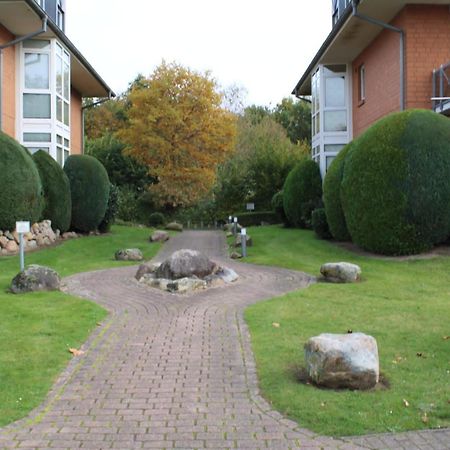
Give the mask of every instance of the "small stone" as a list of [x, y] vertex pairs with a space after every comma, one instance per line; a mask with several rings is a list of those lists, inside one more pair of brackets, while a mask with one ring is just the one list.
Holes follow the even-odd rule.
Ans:
[[223, 280], [227, 283], [231, 283], [235, 282], [239, 278], [236, 272], [233, 270], [229, 268], [223, 268], [216, 274]]
[[236, 252], [231, 252], [230, 257], [232, 259], [241, 259], [242, 257], [242, 255], [240, 253]]
[[19, 250], [19, 248], [15, 240], [11, 240], [6, 244], [5, 249], [6, 249], [8, 253], [17, 253]]
[[186, 278], [179, 279], [171, 281], [167, 286], [167, 290], [170, 292], [186, 293], [195, 290], [202, 289], [206, 288], [207, 284], [206, 281], [196, 278], [190, 278], [186, 277]]
[[0, 235], [0, 248], [4, 249], [8, 243], [10, 241], [6, 238], [7, 237], [2, 235], [1, 237]]
[[183, 230], [183, 225], [176, 222], [172, 222], [165, 226], [165, 228], [166, 230], [182, 232]]
[[8, 240], [14, 240], [14, 236], [9, 232], [11, 231], [6, 231], [5, 230], [4, 235]]
[[41, 247], [46, 245], [45, 237], [43, 235], [39, 234], [36, 236], [36, 240], [37, 246]]
[[47, 267], [36, 265], [29, 265], [24, 271], [19, 273], [12, 281], [11, 287], [11, 291], [15, 294], [38, 291], [51, 291], [60, 289], [60, 276], [52, 269]]
[[143, 257], [142, 252], [138, 249], [120, 249], [122, 250], [118, 250], [115, 254], [115, 259], [119, 261], [142, 261]]
[[[234, 244], [235, 247], [241, 247], [242, 245], [242, 236], [241, 234], [237, 234], [235, 243]], [[249, 235], [245, 235], [246, 239], [246, 245], [247, 247], [251, 247], [253, 246], [253, 242], [251, 236]]]
[[136, 274], [135, 277], [138, 281], [141, 280], [142, 277], [147, 274], [154, 274], [160, 265], [159, 263], [146, 263], [144, 264], [140, 265]]
[[320, 271], [326, 281], [337, 283], [352, 283], [360, 281], [361, 275], [361, 268], [357, 265], [345, 262], [341, 262], [337, 263], [329, 263], [322, 265]]
[[37, 242], [34, 240], [29, 240], [28, 242], [27, 240], [26, 248], [30, 250], [35, 249], [38, 247]]
[[309, 339], [305, 345], [305, 353], [306, 369], [311, 380], [317, 385], [332, 388], [367, 389], [373, 388], [379, 382], [379, 363], [377, 342], [373, 337], [362, 333], [353, 333], [349, 334], [323, 334]]
[[169, 234], [165, 231], [159, 230], [157, 230], [153, 232], [149, 239], [151, 243], [152, 242], [165, 242], [169, 240], [170, 238]]

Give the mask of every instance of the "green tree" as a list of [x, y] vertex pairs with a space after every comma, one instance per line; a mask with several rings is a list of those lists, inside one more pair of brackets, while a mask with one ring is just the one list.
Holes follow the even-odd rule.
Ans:
[[274, 119], [284, 127], [290, 140], [294, 143], [305, 141], [311, 144], [311, 108], [309, 103], [305, 101], [295, 101], [291, 98], [284, 98], [275, 108], [273, 114]]

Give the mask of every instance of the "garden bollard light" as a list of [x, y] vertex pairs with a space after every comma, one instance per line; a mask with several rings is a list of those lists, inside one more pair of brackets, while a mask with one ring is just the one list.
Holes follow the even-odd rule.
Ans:
[[21, 222], [16, 222], [16, 230], [19, 235], [19, 240], [20, 262], [20, 271], [23, 272], [25, 267], [24, 258], [24, 240], [23, 238], [24, 234], [30, 232], [30, 222], [26, 222], [20, 221]]
[[237, 234], [237, 228], [238, 218], [236, 217], [234, 217], [233, 222], [233, 234], [236, 238]]
[[246, 230], [247, 229], [243, 228], [241, 230], [241, 242], [242, 256], [244, 259], [247, 255], [246, 235]]

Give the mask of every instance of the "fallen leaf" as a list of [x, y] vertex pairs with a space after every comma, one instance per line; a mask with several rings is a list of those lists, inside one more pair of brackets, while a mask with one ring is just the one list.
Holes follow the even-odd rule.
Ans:
[[416, 355], [417, 357], [426, 358], [425, 354], [421, 352], [417, 352]]
[[352, 329], [348, 329], [347, 332], [348, 334], [352, 334], [353, 333]]
[[403, 403], [405, 407], [409, 407], [410, 406], [409, 402], [405, 399], [403, 399]]
[[69, 348], [69, 352], [73, 354], [75, 356], [80, 356], [84, 354], [85, 353], [84, 351], [72, 348]]
[[450, 340], [450, 336], [443, 336], [443, 338], [441, 339], [446, 340]]
[[272, 326], [276, 328], [280, 328], [280, 324], [275, 322], [271, 324], [273, 325]]
[[428, 419], [427, 413], [424, 413], [424, 414], [421, 419], [424, 424], [428, 423], [429, 421], [429, 417]]
[[321, 407], [325, 407], [326, 405], [326, 403], [325, 402], [321, 402]]

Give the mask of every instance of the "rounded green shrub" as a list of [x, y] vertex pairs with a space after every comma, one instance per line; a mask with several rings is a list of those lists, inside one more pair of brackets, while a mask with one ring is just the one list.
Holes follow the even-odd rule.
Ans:
[[107, 207], [104, 218], [98, 227], [98, 230], [102, 233], [108, 233], [111, 229], [111, 227], [114, 222], [119, 210], [119, 188], [114, 184], [110, 183], [110, 188], [108, 202]]
[[346, 223], [341, 201], [341, 184], [344, 171], [346, 157], [353, 145], [353, 141], [351, 143], [345, 146], [336, 157], [329, 168], [324, 180], [323, 189], [323, 199], [329, 228], [333, 238], [339, 241], [350, 241], [351, 239]]
[[379, 121], [356, 140], [352, 149], [346, 158], [341, 188], [341, 198], [347, 226], [353, 241], [363, 249], [383, 254], [394, 255], [412, 254], [422, 252], [447, 239], [450, 233], [450, 120], [431, 111], [421, 110], [410, 110], [405, 112], [393, 114]]
[[40, 219], [51, 220], [53, 230], [59, 229], [63, 233], [69, 229], [71, 221], [71, 212], [72, 208], [70, 187], [69, 180], [67, 176], [59, 164], [46, 152], [41, 150], [33, 155], [33, 159], [38, 169], [42, 183], [44, 196], [44, 208]]
[[279, 191], [272, 197], [271, 204], [272, 208], [277, 216], [278, 216], [285, 225], [288, 226], [289, 224], [287, 217], [284, 210], [283, 201], [283, 191]]
[[155, 212], [150, 214], [147, 221], [149, 226], [154, 227], [156, 227], [164, 225], [165, 221], [165, 218], [163, 214], [159, 212]]
[[36, 222], [40, 219], [43, 206], [43, 194], [42, 185], [38, 170], [31, 156], [26, 149], [13, 139], [5, 134], [0, 132], [0, 190], [1, 194], [0, 213], [0, 230], [14, 230], [16, 221], [26, 220], [32, 223]]
[[322, 239], [331, 239], [332, 236], [330, 231], [328, 222], [326, 212], [324, 208], [316, 208], [312, 213], [311, 220], [313, 229], [318, 237]]
[[109, 197], [110, 184], [107, 173], [103, 165], [96, 158], [86, 155], [72, 155], [67, 160], [63, 168], [69, 179], [71, 191], [72, 205], [72, 215], [71, 228], [78, 231], [87, 232], [96, 230], [105, 216]]
[[322, 194], [322, 183], [319, 166], [314, 161], [305, 159], [297, 164], [288, 175], [285, 182], [283, 190], [283, 207], [288, 220], [291, 225], [302, 228], [311, 228], [311, 215], [313, 210], [320, 205]]

